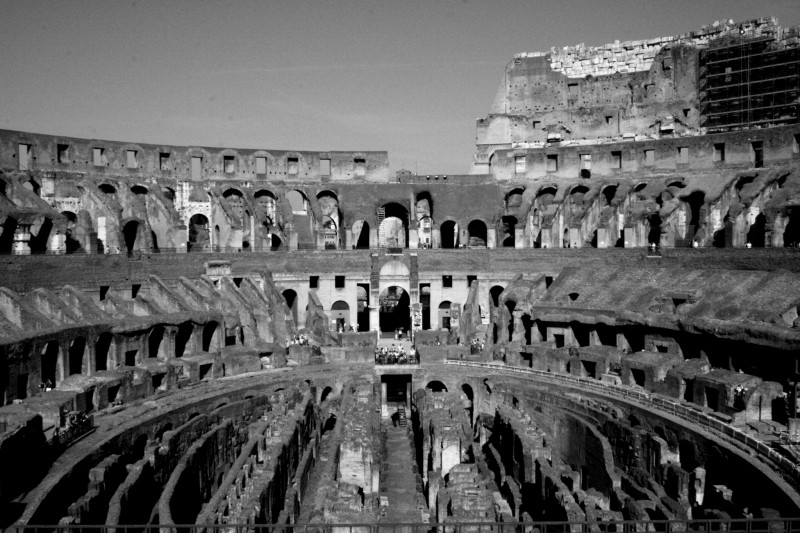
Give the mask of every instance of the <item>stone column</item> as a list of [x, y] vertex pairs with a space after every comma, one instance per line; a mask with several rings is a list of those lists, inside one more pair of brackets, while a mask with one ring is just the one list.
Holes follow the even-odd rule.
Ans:
[[30, 232], [30, 225], [25, 225], [19, 224], [15, 230], [13, 237], [12, 252], [17, 255], [30, 255], [31, 252], [29, 244], [31, 235]]
[[387, 382], [381, 382], [381, 412], [382, 418], [386, 418], [390, 415], [388, 413], [387, 396]]
[[412, 383], [410, 380], [408, 383], [407, 381], [406, 392], [406, 409], [407, 417], [410, 417], [411, 413], [411, 403], [412, 387]]

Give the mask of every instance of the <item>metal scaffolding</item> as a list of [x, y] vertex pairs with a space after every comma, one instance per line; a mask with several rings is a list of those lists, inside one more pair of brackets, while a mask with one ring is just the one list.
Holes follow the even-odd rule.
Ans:
[[743, 35], [701, 51], [699, 79], [702, 125], [710, 131], [722, 131], [798, 123], [800, 119], [800, 41], [795, 37], [778, 43], [772, 35], [754, 38]]

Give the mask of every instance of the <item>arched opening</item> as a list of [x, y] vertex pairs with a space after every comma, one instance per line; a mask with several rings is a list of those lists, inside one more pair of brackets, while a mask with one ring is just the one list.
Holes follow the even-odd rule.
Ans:
[[182, 357], [186, 352], [186, 348], [191, 339], [194, 328], [193, 324], [190, 322], [184, 322], [179, 325], [175, 338], [175, 357], [178, 358]]
[[503, 247], [515, 247], [515, 232], [518, 221], [516, 217], [510, 216], [504, 216], [501, 218], [500, 235]]
[[109, 332], [102, 332], [99, 336], [95, 344], [95, 370], [100, 371], [107, 370], [108, 366], [108, 361], [109, 351], [113, 338], [112, 334]]
[[429, 382], [426, 386], [426, 390], [433, 392], [447, 392], [447, 387], [441, 381], [435, 380]]
[[41, 188], [40, 184], [31, 178], [26, 181], [22, 184], [24, 188], [30, 191], [39, 197]]
[[269, 190], [262, 189], [255, 192], [254, 196], [255, 202], [256, 214], [258, 222], [269, 229], [274, 223], [276, 219], [275, 215], [276, 213], [277, 197]]
[[202, 340], [202, 350], [205, 352], [209, 352], [213, 348], [217, 347], [215, 341], [217, 337], [218, 323], [215, 321], [211, 321], [205, 325], [203, 329]]
[[408, 241], [408, 209], [397, 203], [389, 203], [378, 209], [378, 217], [379, 225], [378, 230], [379, 246], [393, 248], [406, 248]]
[[352, 227], [352, 241], [355, 243], [353, 248], [360, 249], [369, 249], [370, 240], [369, 231], [370, 230], [369, 225], [365, 220], [356, 220]]
[[291, 313], [292, 318], [296, 326], [298, 322], [297, 293], [291, 289], [286, 289], [282, 294]]
[[350, 311], [349, 304], [344, 301], [340, 300], [332, 303], [330, 314], [331, 324], [335, 329], [337, 331], [346, 331], [351, 324], [350, 319]]
[[307, 215], [308, 204], [308, 200], [304, 193], [298, 190], [291, 190], [286, 193], [286, 197], [290, 205], [293, 214], [298, 215]]
[[467, 228], [469, 237], [468, 245], [472, 247], [487, 247], [487, 226], [482, 220], [474, 220], [469, 223]]
[[656, 213], [648, 216], [647, 220], [649, 225], [648, 238], [648, 242], [657, 245], [655, 246], [660, 246], [661, 238], [661, 223], [662, 225], [661, 217]]
[[784, 247], [795, 247], [800, 246], [800, 208], [796, 207], [791, 207], [787, 209], [785, 216], [787, 220], [783, 235], [783, 243]]
[[522, 206], [524, 189], [522, 188], [514, 188], [506, 194], [505, 199], [505, 208], [508, 210], [513, 210], [517, 209]]
[[86, 341], [84, 337], [78, 337], [73, 340], [69, 347], [68, 352], [69, 375], [80, 374], [83, 372], [83, 367], [86, 344]]
[[270, 249], [273, 251], [279, 250], [282, 245], [282, 241], [280, 237], [278, 235], [274, 234], [270, 234]]
[[325, 249], [337, 249], [339, 244], [337, 223], [329, 216], [325, 216], [322, 221], [324, 244]]
[[328, 386], [323, 389], [320, 399], [320, 403], [322, 403], [326, 401], [326, 400], [333, 391], [333, 389], [329, 386]]
[[697, 190], [681, 199], [686, 202], [689, 208], [688, 225], [687, 223], [685, 238], [689, 239], [693, 239], [701, 224], [702, 220], [702, 215], [701, 211], [705, 201], [705, 192]]
[[505, 300], [505, 306], [508, 312], [509, 316], [508, 324], [507, 328], [508, 334], [508, 341], [512, 341], [514, 332], [514, 318], [513, 313], [516, 307], [516, 302], [512, 300]]
[[221, 231], [219, 225], [215, 225], [214, 230], [214, 238], [213, 245], [218, 251], [221, 247]]
[[765, 247], [766, 226], [767, 220], [763, 212], [760, 212], [754, 219], [748, 230], [747, 241], [753, 247]]
[[210, 245], [209, 224], [207, 217], [201, 214], [194, 214], [189, 221], [189, 229], [188, 236], [189, 240], [188, 245], [188, 251], [199, 251], [209, 246]]
[[433, 217], [433, 200], [431, 194], [427, 191], [422, 191], [416, 195], [415, 211], [417, 219], [419, 220], [425, 217]]
[[153, 358], [166, 359], [166, 354], [162, 346], [162, 342], [165, 332], [165, 328], [161, 325], [155, 325], [151, 330], [148, 336], [148, 357]]
[[461, 389], [466, 397], [468, 404], [465, 408], [471, 425], [474, 423], [473, 412], [474, 414], [474, 395], [472, 387], [468, 384], [462, 384]]
[[107, 195], [113, 195], [117, 193], [116, 189], [113, 185], [106, 183], [99, 185], [98, 189], [99, 188], [101, 192]]
[[441, 247], [449, 249], [456, 248], [459, 246], [458, 224], [453, 221], [449, 220], [442, 223], [440, 229], [440, 233]]
[[4, 220], [0, 219], [3, 224], [2, 232], [0, 235], [0, 253], [11, 253], [13, 247], [14, 237], [17, 227], [17, 220], [7, 215]]
[[370, 330], [370, 320], [368, 292], [368, 284], [359, 284], [357, 287], [357, 321], [358, 331], [366, 332]]
[[505, 289], [502, 286], [496, 285], [490, 288], [490, 296], [492, 300], [494, 307], [497, 307], [499, 304], [499, 297]]
[[65, 241], [66, 253], [69, 254], [75, 253], [82, 250], [81, 242], [74, 237], [76, 237], [77, 215], [74, 213], [69, 211], [65, 211], [61, 213], [67, 220], [65, 235]]
[[54, 387], [57, 381], [56, 372], [57, 374], [57, 364], [59, 353], [59, 347], [57, 341], [49, 341], [41, 351], [41, 382], [50, 388]]
[[610, 206], [613, 200], [616, 195], [618, 187], [617, 185], [610, 185], [603, 188], [601, 196], [604, 201], [604, 206]]
[[451, 311], [452, 303], [446, 300], [441, 302], [438, 308], [438, 320], [439, 328], [443, 330], [450, 330], [451, 326]]
[[133, 220], [126, 223], [123, 227], [123, 232], [126, 249], [128, 254], [132, 253], [137, 247], [137, 239], [140, 225], [138, 221]]
[[409, 332], [410, 328], [410, 298], [408, 292], [402, 288], [397, 286], [390, 286], [380, 294], [379, 301], [379, 317], [380, 331], [384, 333], [393, 333], [399, 329], [405, 332]]
[[247, 251], [251, 251], [251, 242], [252, 236], [251, 230], [252, 222], [252, 218], [249, 210], [245, 209], [244, 214], [242, 219], [243, 231], [242, 246], [243, 250]]
[[40, 224], [34, 224], [31, 228], [31, 235], [29, 243], [31, 254], [43, 254], [47, 252], [48, 242], [53, 226], [53, 224], [50, 218], [45, 217]]
[[668, 183], [667, 184], [667, 188], [671, 188], [682, 189], [686, 187], [686, 185], [683, 180], [674, 180]]

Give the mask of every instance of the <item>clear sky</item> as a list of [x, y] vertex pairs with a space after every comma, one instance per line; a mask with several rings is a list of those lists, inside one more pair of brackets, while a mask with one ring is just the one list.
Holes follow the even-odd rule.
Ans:
[[388, 150], [392, 169], [406, 168], [421, 173], [466, 173], [471, 163], [475, 139], [475, 118], [487, 115], [505, 67], [515, 52], [537, 51], [584, 42], [588, 45], [685, 33], [722, 18], [738, 20], [775, 15], [783, 26], [800, 24], [800, 0], [546, 0], [490, 1], [332, 0], [315, 2], [271, 0], [250, 1], [72, 1], [0, 0], [0, 128], [82, 137], [165, 144], [300, 150]]

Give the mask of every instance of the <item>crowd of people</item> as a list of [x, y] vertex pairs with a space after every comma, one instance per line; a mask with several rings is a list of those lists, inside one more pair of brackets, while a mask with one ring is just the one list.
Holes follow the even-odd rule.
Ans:
[[289, 340], [289, 345], [298, 345], [305, 346], [309, 344], [309, 340], [308, 336], [304, 332], [299, 334], [294, 334]]
[[485, 339], [479, 338], [474, 338], [470, 343], [470, 353], [474, 355], [474, 354], [478, 354], [482, 352], [484, 348], [485, 344]]
[[375, 360], [376, 364], [415, 364], [418, 362], [413, 347], [407, 353], [401, 344], [397, 346], [393, 344], [390, 346], [380, 346], [376, 347]]
[[339, 325], [338, 327], [338, 331], [339, 333], [350, 332], [358, 332], [358, 327], [359, 327], [357, 323], [353, 324], [349, 323], [347, 324]]

